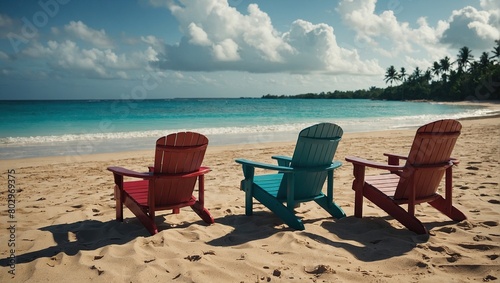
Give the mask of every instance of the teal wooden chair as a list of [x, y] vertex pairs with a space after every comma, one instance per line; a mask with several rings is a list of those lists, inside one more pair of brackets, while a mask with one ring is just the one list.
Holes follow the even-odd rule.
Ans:
[[[244, 159], [235, 159], [237, 163], [242, 164], [244, 178], [241, 182], [241, 188], [245, 193], [245, 201], [246, 215], [252, 215], [254, 198], [272, 211], [284, 221], [289, 227], [299, 230], [304, 230], [304, 226], [301, 220], [295, 215], [294, 208], [302, 202], [314, 201], [335, 218], [345, 217], [345, 213], [333, 200], [333, 171], [341, 166], [341, 162], [332, 161], [343, 132], [340, 126], [330, 123], [320, 123], [302, 130], [299, 135], [294, 152], [292, 157], [278, 156], [271, 156], [277, 160], [277, 165], [255, 162]], [[277, 171], [273, 174], [255, 175], [255, 168], [259, 168]], [[326, 179], [327, 180], [326, 196], [322, 189]]]

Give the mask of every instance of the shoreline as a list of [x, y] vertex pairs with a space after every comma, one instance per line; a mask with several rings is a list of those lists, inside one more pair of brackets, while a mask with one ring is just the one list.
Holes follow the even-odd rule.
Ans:
[[[13, 160], [29, 158], [49, 158], [59, 156], [81, 156], [90, 154], [113, 153], [147, 150], [153, 147], [156, 137], [152, 136], [140, 137], [120, 139], [95, 139], [92, 137], [82, 137], [82, 139], [63, 141], [24, 143], [24, 142], [8, 144], [4, 144], [0, 149], [0, 156], [2, 156], [2, 160]], [[218, 133], [206, 134], [210, 141], [211, 146], [228, 146], [259, 143], [274, 142], [290, 142], [295, 141], [297, 132], [301, 130], [299, 128], [283, 132], [270, 132], [266, 131], [262, 132], [248, 133], [244, 132], [239, 134], [233, 133], [222, 134]], [[377, 131], [386, 131], [404, 129], [411, 129], [419, 126], [421, 122], [413, 121], [408, 123], [408, 121], [386, 121], [381, 123], [374, 124], [363, 119], [359, 121], [346, 119], [346, 121], [341, 119], [337, 122], [343, 128], [345, 133], [359, 133]], [[467, 101], [465, 102], [443, 102], [443, 104], [466, 105], [484, 107], [489, 110], [476, 112], [475, 114], [484, 115], [466, 118], [454, 118], [459, 120], [472, 119], [480, 119], [483, 117], [491, 117], [500, 114], [500, 107], [498, 101], [484, 102], [475, 102]], [[423, 119], [422, 124], [430, 122]], [[315, 122], [321, 122], [320, 118]], [[303, 127], [308, 126], [304, 123]]]
[[[99, 153], [76, 155], [54, 156], [49, 156], [22, 158], [0, 160], [0, 170], [5, 170], [16, 167], [23, 166], [24, 164], [41, 165], [57, 163], [83, 162], [113, 160], [120, 160], [154, 155], [154, 144], [152, 144], [151, 149], [123, 151], [104, 153]], [[223, 145], [209, 145], [207, 149], [207, 153], [214, 152], [219, 152], [232, 149], [247, 148], [256, 149], [264, 147], [283, 146], [294, 146], [295, 140], [291, 141], [273, 141], [246, 143], [239, 143]], [[372, 135], [375, 136], [392, 135], [392, 133], [398, 133], [405, 132], [413, 134], [413, 130], [419, 127], [415, 126], [406, 128], [359, 132], [348, 132], [344, 133], [344, 139], [347, 137], [352, 139], [368, 137]], [[474, 117], [458, 119], [462, 124], [466, 124], [482, 120], [489, 124], [494, 124], [497, 119], [500, 126], [500, 113], [489, 116]]]

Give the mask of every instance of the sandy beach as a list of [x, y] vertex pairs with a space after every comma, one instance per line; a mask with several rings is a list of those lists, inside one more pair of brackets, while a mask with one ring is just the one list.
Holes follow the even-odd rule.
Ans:
[[[408, 230], [370, 202], [365, 201], [363, 219], [353, 217], [352, 165], [344, 161], [345, 156], [353, 155], [384, 162], [384, 152], [407, 154], [416, 129], [363, 133], [346, 133], [334, 158], [343, 162], [343, 166], [335, 171], [334, 200], [346, 211], [347, 217], [339, 220], [333, 219], [315, 203], [302, 204], [297, 210], [307, 228], [303, 231], [292, 230], [260, 203], [254, 204], [254, 216], [246, 216], [244, 212], [244, 193], [238, 189], [242, 177], [241, 166], [234, 162], [234, 158], [245, 158], [263, 162], [273, 162], [270, 155], [291, 155], [295, 143], [262, 143], [249, 145], [209, 146], [204, 163], [213, 170], [205, 177], [206, 205], [215, 219], [215, 224], [207, 225], [188, 207], [175, 216], [169, 211], [158, 213], [157, 222], [161, 231], [151, 237], [129, 210], [125, 209], [124, 223], [115, 221], [115, 202], [113, 198], [113, 175], [105, 169], [109, 166], [120, 166], [143, 172], [153, 161], [153, 146], [147, 151], [68, 157], [37, 158], [0, 161], [2, 190], [0, 194], [1, 209], [0, 236], [0, 282], [386, 282], [498, 282], [500, 278], [500, 177], [500, 116], [461, 121], [463, 128], [453, 155], [462, 162], [454, 169], [454, 203], [469, 219], [456, 223], [426, 204], [418, 205], [416, 215], [430, 231], [430, 235], [418, 235]], [[8, 178], [15, 179], [15, 210], [8, 211]], [[10, 266], [7, 258], [14, 258], [17, 264]]]

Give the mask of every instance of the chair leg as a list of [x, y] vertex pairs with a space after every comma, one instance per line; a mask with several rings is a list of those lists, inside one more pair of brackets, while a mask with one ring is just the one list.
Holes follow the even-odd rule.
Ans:
[[265, 192], [261, 189], [255, 188], [253, 190], [253, 195], [256, 199], [273, 212], [279, 217], [290, 227], [297, 230], [304, 230], [305, 228], [301, 220], [297, 218], [292, 210], [285, 206], [279, 200]]
[[202, 220], [208, 224], [212, 224], [215, 222], [209, 211], [203, 206], [202, 206], [200, 202], [196, 202], [195, 204], [191, 206], [191, 207], [195, 213], [197, 213], [202, 219]]
[[158, 229], [153, 219], [152, 221], [146, 224], [144, 222], [143, 224], [151, 235], [154, 235], [158, 233]]
[[213, 224], [214, 223], [214, 219], [213, 218], [209, 212], [204, 206], [204, 194], [205, 190], [204, 185], [204, 175], [200, 175], [198, 179], [199, 190], [198, 199], [191, 207], [205, 222], [209, 224]]
[[370, 186], [365, 186], [364, 192], [364, 196], [386, 212], [391, 216], [397, 220], [407, 228], [412, 231], [418, 234], [427, 234], [427, 230], [421, 222], [414, 216], [410, 214], [400, 206], [396, 204], [389, 198], [384, 194], [376, 189]]
[[354, 211], [355, 217], [360, 218], [362, 217], [363, 203], [363, 192], [365, 184], [365, 166], [354, 164], [353, 173], [355, 177], [352, 184], [352, 188], [355, 192], [355, 204]]
[[158, 233], [158, 229], [154, 220], [154, 217], [152, 217], [142, 212], [137, 213], [137, 210], [136, 210], [131, 207], [129, 207], [143, 225], [148, 231], [151, 235], [154, 235]]
[[115, 186], [114, 191], [114, 195], [116, 206], [115, 205], [116, 216], [116, 220], [122, 222], [123, 222], [123, 197], [121, 191], [118, 186]]
[[132, 197], [126, 196], [125, 195], [125, 199], [124, 203], [127, 207], [138, 219], [149, 232], [152, 236], [153, 235], [158, 233], [158, 229], [156, 225], [154, 220], [155, 220], [154, 212], [148, 213], [147, 208], [144, 207], [138, 204]]
[[331, 215], [335, 218], [339, 219], [345, 217], [346, 215], [344, 211], [337, 204], [333, 202], [329, 204], [329, 202], [326, 196], [325, 197], [314, 200], [319, 205]]
[[446, 215], [451, 219], [455, 221], [461, 221], [467, 219], [467, 217], [459, 210], [455, 207], [448, 203], [444, 198], [440, 197], [435, 200], [428, 203], [441, 212]]
[[[360, 218], [362, 218], [363, 210], [363, 193], [362, 188], [356, 188], [355, 191], [355, 198], [354, 211], [355, 217]], [[354, 183], [353, 186], [354, 188]], [[356, 182], [355, 180], [354, 182]]]
[[241, 186], [244, 188], [245, 192], [245, 213], [248, 217], [249, 216], [253, 214], [253, 207], [252, 190], [253, 192], [252, 184], [245, 180], [242, 180]]

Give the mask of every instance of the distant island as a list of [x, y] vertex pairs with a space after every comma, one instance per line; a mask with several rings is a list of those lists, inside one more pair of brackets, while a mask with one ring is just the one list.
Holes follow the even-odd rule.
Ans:
[[496, 40], [490, 57], [489, 52], [483, 52], [478, 60], [474, 60], [471, 49], [466, 46], [462, 47], [457, 55], [457, 59], [453, 61], [447, 56], [440, 60], [434, 62], [432, 66], [423, 71], [417, 66], [410, 75], [405, 68], [401, 67], [399, 71], [393, 66], [387, 68], [384, 81], [391, 85], [386, 88], [372, 87], [366, 90], [325, 92], [317, 93], [308, 93], [293, 95], [263, 95], [262, 99], [279, 99], [283, 98], [302, 99], [365, 99], [388, 100], [417, 100], [440, 101], [487, 100], [500, 100], [500, 40]]

